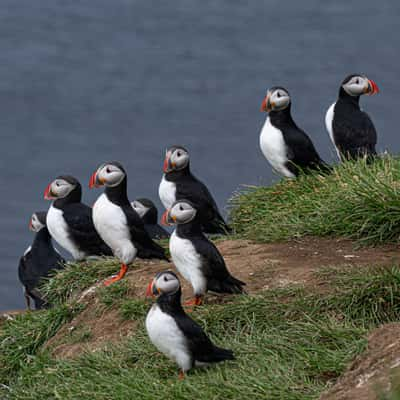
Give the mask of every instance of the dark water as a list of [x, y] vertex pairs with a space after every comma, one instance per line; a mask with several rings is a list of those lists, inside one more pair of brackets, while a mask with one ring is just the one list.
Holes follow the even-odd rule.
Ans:
[[[183, 0], [174, 2], [121, 0], [74, 1], [48, 0], [2, 0], [0, 6], [0, 126], [1, 132], [0, 261], [0, 310], [24, 306], [16, 273], [18, 258], [30, 243], [32, 235], [26, 228], [31, 211], [46, 209], [49, 205], [41, 198], [46, 184], [58, 174], [67, 173], [77, 176], [86, 186], [91, 172], [102, 161], [119, 159], [129, 171], [130, 196], [148, 196], [156, 200], [164, 149], [171, 144], [183, 144], [191, 150], [193, 171], [208, 184], [221, 207], [240, 184], [270, 183], [275, 178], [258, 148], [258, 134], [265, 117], [258, 110], [267, 87], [279, 84], [289, 88], [293, 97], [294, 118], [309, 133], [323, 157], [329, 161], [335, 160], [324, 126], [324, 115], [327, 108], [335, 99], [339, 82], [350, 72], [364, 72], [381, 86], [381, 95], [363, 99], [364, 108], [372, 115], [379, 134], [379, 149], [400, 150], [399, 114], [400, 74], [399, 64], [400, 2], [363, 0], [340, 2], [304, 1], [205, 1]], [[92, 203], [97, 194], [85, 190], [85, 202]]]

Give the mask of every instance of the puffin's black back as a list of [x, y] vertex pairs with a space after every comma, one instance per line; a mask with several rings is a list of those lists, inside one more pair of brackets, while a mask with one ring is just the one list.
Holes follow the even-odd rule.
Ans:
[[286, 166], [294, 175], [298, 176], [302, 172], [306, 172], [309, 170], [316, 170], [327, 171], [331, 168], [321, 159], [308, 135], [296, 125], [291, 115], [291, 104], [286, 108], [279, 111], [272, 111], [268, 114], [272, 125], [281, 131], [286, 145], [288, 149], [288, 157], [289, 161]]
[[63, 269], [65, 260], [57, 253], [52, 244], [50, 235], [46, 227], [43, 227], [36, 235], [30, 250], [27, 254], [20, 258], [18, 269], [18, 273], [19, 279], [25, 288], [28, 294], [34, 299], [36, 308], [42, 308], [45, 302], [41, 299], [37, 290], [35, 290], [40, 282], [40, 280], [48, 276], [54, 270]]
[[193, 220], [185, 224], [179, 224], [176, 228], [176, 233], [178, 237], [189, 240], [195, 248], [196, 252], [200, 255], [202, 263], [201, 267], [201, 271], [207, 279], [207, 289], [219, 293], [243, 293], [244, 291], [242, 287], [246, 285], [245, 283], [233, 277], [227, 269], [224, 259], [214, 244], [203, 234], [200, 222], [197, 215]]
[[195, 205], [199, 215], [203, 231], [212, 234], [225, 234], [230, 232], [230, 229], [220, 214], [216, 203], [208, 189], [201, 181], [191, 174], [189, 164], [187, 167], [181, 170], [169, 172], [165, 174], [165, 180], [176, 183], [176, 200], [181, 200], [185, 199], [190, 201]]
[[372, 157], [376, 155], [377, 134], [374, 126], [369, 116], [359, 108], [359, 96], [349, 96], [341, 86], [339, 94], [339, 98], [334, 107], [334, 117], [332, 122], [332, 126], [335, 143], [342, 155], [347, 159], [355, 159], [359, 157], [367, 156]]
[[161, 246], [154, 242], [146, 231], [142, 220], [129, 201], [127, 193], [127, 178], [125, 176], [122, 182], [118, 186], [112, 187], [106, 187], [105, 193], [109, 201], [120, 207], [125, 215], [130, 232], [131, 240], [138, 251], [138, 257], [145, 259], [163, 259], [168, 261], [165, 251]]
[[171, 316], [175, 321], [178, 327], [184, 335], [187, 341], [188, 348], [192, 356], [192, 366], [196, 360], [197, 361], [211, 363], [235, 359], [232, 351], [215, 346], [196, 322], [186, 314], [181, 305], [181, 287], [179, 290], [172, 294], [163, 294], [158, 297], [157, 302], [162, 312], [163, 312]]
[[158, 224], [158, 211], [156, 207], [152, 201], [148, 199], [144, 198], [140, 198], [136, 200], [149, 209], [142, 218], [143, 224], [144, 222], [144, 227], [150, 238], [155, 239], [160, 239], [169, 238], [170, 234]]
[[75, 188], [64, 198], [58, 199], [54, 201], [53, 206], [63, 211], [63, 217], [68, 226], [70, 237], [79, 249], [88, 255], [109, 256], [113, 255], [112, 251], [101, 238], [95, 229], [92, 218], [92, 208], [86, 205], [81, 202], [82, 194], [81, 184], [73, 177], [68, 175], [58, 176], [59, 179], [63, 179], [70, 183], [74, 184]]

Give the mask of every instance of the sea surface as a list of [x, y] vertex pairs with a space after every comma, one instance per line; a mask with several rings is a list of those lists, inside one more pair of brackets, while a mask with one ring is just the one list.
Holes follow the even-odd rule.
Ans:
[[376, 81], [381, 90], [380, 95], [362, 99], [362, 106], [372, 117], [378, 131], [380, 151], [400, 152], [400, 44], [400, 2], [363, 0], [349, 1], [300, 1], [178, 0], [174, 1], [104, 0], [87, 1], [43, 0], [2, 0], [0, 4], [0, 185], [0, 310], [21, 308], [24, 304], [21, 287], [17, 278], [18, 260], [33, 238], [27, 227], [32, 211], [44, 210], [50, 205], [42, 199], [45, 186], [59, 174], [73, 174], [84, 184], [84, 201], [91, 205], [99, 192], [89, 192], [87, 185], [90, 175], [98, 164], [108, 160], [120, 160], [128, 171], [130, 197], [151, 197], [160, 206], [157, 193], [165, 148], [173, 144], [182, 144], [190, 150], [193, 172], [207, 184], [225, 213], [228, 198], [243, 184], [269, 184], [278, 179], [260, 152], [258, 144], [259, 132], [265, 119], [259, 108], [268, 86], [281, 85], [289, 89], [293, 99], [293, 115], [298, 124], [310, 135], [322, 157], [329, 162], [337, 162], [324, 126], [325, 111], [336, 98], [340, 82], [348, 73], [363, 72]]

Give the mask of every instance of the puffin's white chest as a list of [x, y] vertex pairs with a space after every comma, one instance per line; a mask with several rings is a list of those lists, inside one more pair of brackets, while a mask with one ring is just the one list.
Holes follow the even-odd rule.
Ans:
[[189, 352], [186, 339], [184, 335], [177, 325], [173, 317], [168, 314], [163, 312], [157, 304], [154, 304], [150, 310], [146, 318], [146, 329], [150, 339], [157, 349], [163, 353], [169, 358], [177, 363], [182, 370], [186, 371], [190, 369], [192, 365], [191, 356]]
[[269, 116], [262, 129], [260, 136], [260, 147], [265, 157], [275, 170], [283, 176], [291, 178], [295, 177], [295, 175], [289, 171], [285, 164], [288, 162], [287, 147], [284, 140], [282, 132], [271, 124]]
[[118, 257], [123, 263], [127, 264], [131, 263], [136, 255], [137, 251], [131, 240], [129, 228], [125, 214], [121, 208], [108, 200], [107, 196], [103, 193], [94, 204], [92, 212], [93, 222], [97, 231], [106, 244], [111, 248], [116, 257]]
[[325, 125], [331, 140], [334, 145], [339, 158], [340, 158], [340, 153], [336, 145], [334, 137], [333, 128], [334, 111], [336, 103], [333, 103], [329, 108], [326, 113], [325, 120]]
[[197, 252], [190, 240], [181, 238], [177, 235], [175, 230], [170, 237], [169, 246], [172, 259], [176, 267], [182, 276], [190, 283], [193, 288], [195, 295], [201, 295], [205, 294], [207, 287], [206, 279], [202, 272], [202, 266], [201, 257]]
[[69, 252], [70, 252], [75, 260], [80, 260], [86, 257], [86, 254], [78, 248], [70, 237], [67, 224], [63, 216], [63, 211], [51, 205], [49, 209], [47, 214], [46, 221], [47, 227], [51, 235], [59, 244], [61, 246]]
[[165, 179], [165, 175], [163, 175], [162, 179], [159, 186], [159, 196], [161, 201], [166, 209], [172, 208], [171, 207], [176, 200], [176, 184], [173, 182], [168, 181]]

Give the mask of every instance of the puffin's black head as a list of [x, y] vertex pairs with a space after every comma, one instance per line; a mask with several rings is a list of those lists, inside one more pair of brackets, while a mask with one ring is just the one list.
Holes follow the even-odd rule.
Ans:
[[291, 104], [291, 99], [289, 93], [285, 88], [276, 86], [268, 89], [266, 96], [263, 101], [261, 105], [261, 111], [267, 112], [276, 111], [280, 111], [286, 109]]
[[194, 204], [187, 200], [183, 199], [175, 202], [170, 209], [169, 209], [163, 214], [161, 222], [162, 224], [167, 226], [170, 225], [176, 225], [185, 224], [193, 221], [196, 216], [197, 212]]
[[29, 225], [29, 229], [34, 232], [38, 232], [43, 228], [46, 226], [46, 220], [47, 212], [36, 212], [34, 213], [33, 213], [30, 219]]
[[44, 194], [44, 198], [47, 200], [54, 200], [66, 198], [68, 196], [72, 193], [75, 195], [77, 201], [80, 201], [81, 197], [81, 185], [77, 179], [69, 175], [60, 175], [46, 187]]
[[125, 170], [119, 162], [113, 161], [100, 165], [96, 171], [91, 176], [89, 184], [89, 188], [105, 186], [108, 187], [115, 187], [119, 185], [125, 179], [126, 175]]
[[147, 287], [146, 292], [146, 297], [157, 296], [163, 294], [171, 295], [177, 293], [180, 288], [180, 284], [179, 280], [177, 276], [173, 271], [167, 270], [157, 274]]
[[177, 146], [171, 146], [166, 152], [163, 168], [164, 173], [181, 170], [189, 166], [189, 153], [184, 147], [175, 145]]
[[148, 221], [148, 223], [157, 223], [158, 213], [157, 209], [152, 201], [146, 198], [138, 198], [131, 203], [132, 206], [141, 218], [142, 219]]
[[340, 94], [343, 94], [343, 92], [353, 97], [358, 97], [361, 95], [365, 94], [369, 95], [373, 95], [379, 92], [379, 89], [375, 82], [369, 79], [365, 75], [359, 74], [351, 74], [344, 79], [341, 85], [340, 90]]

